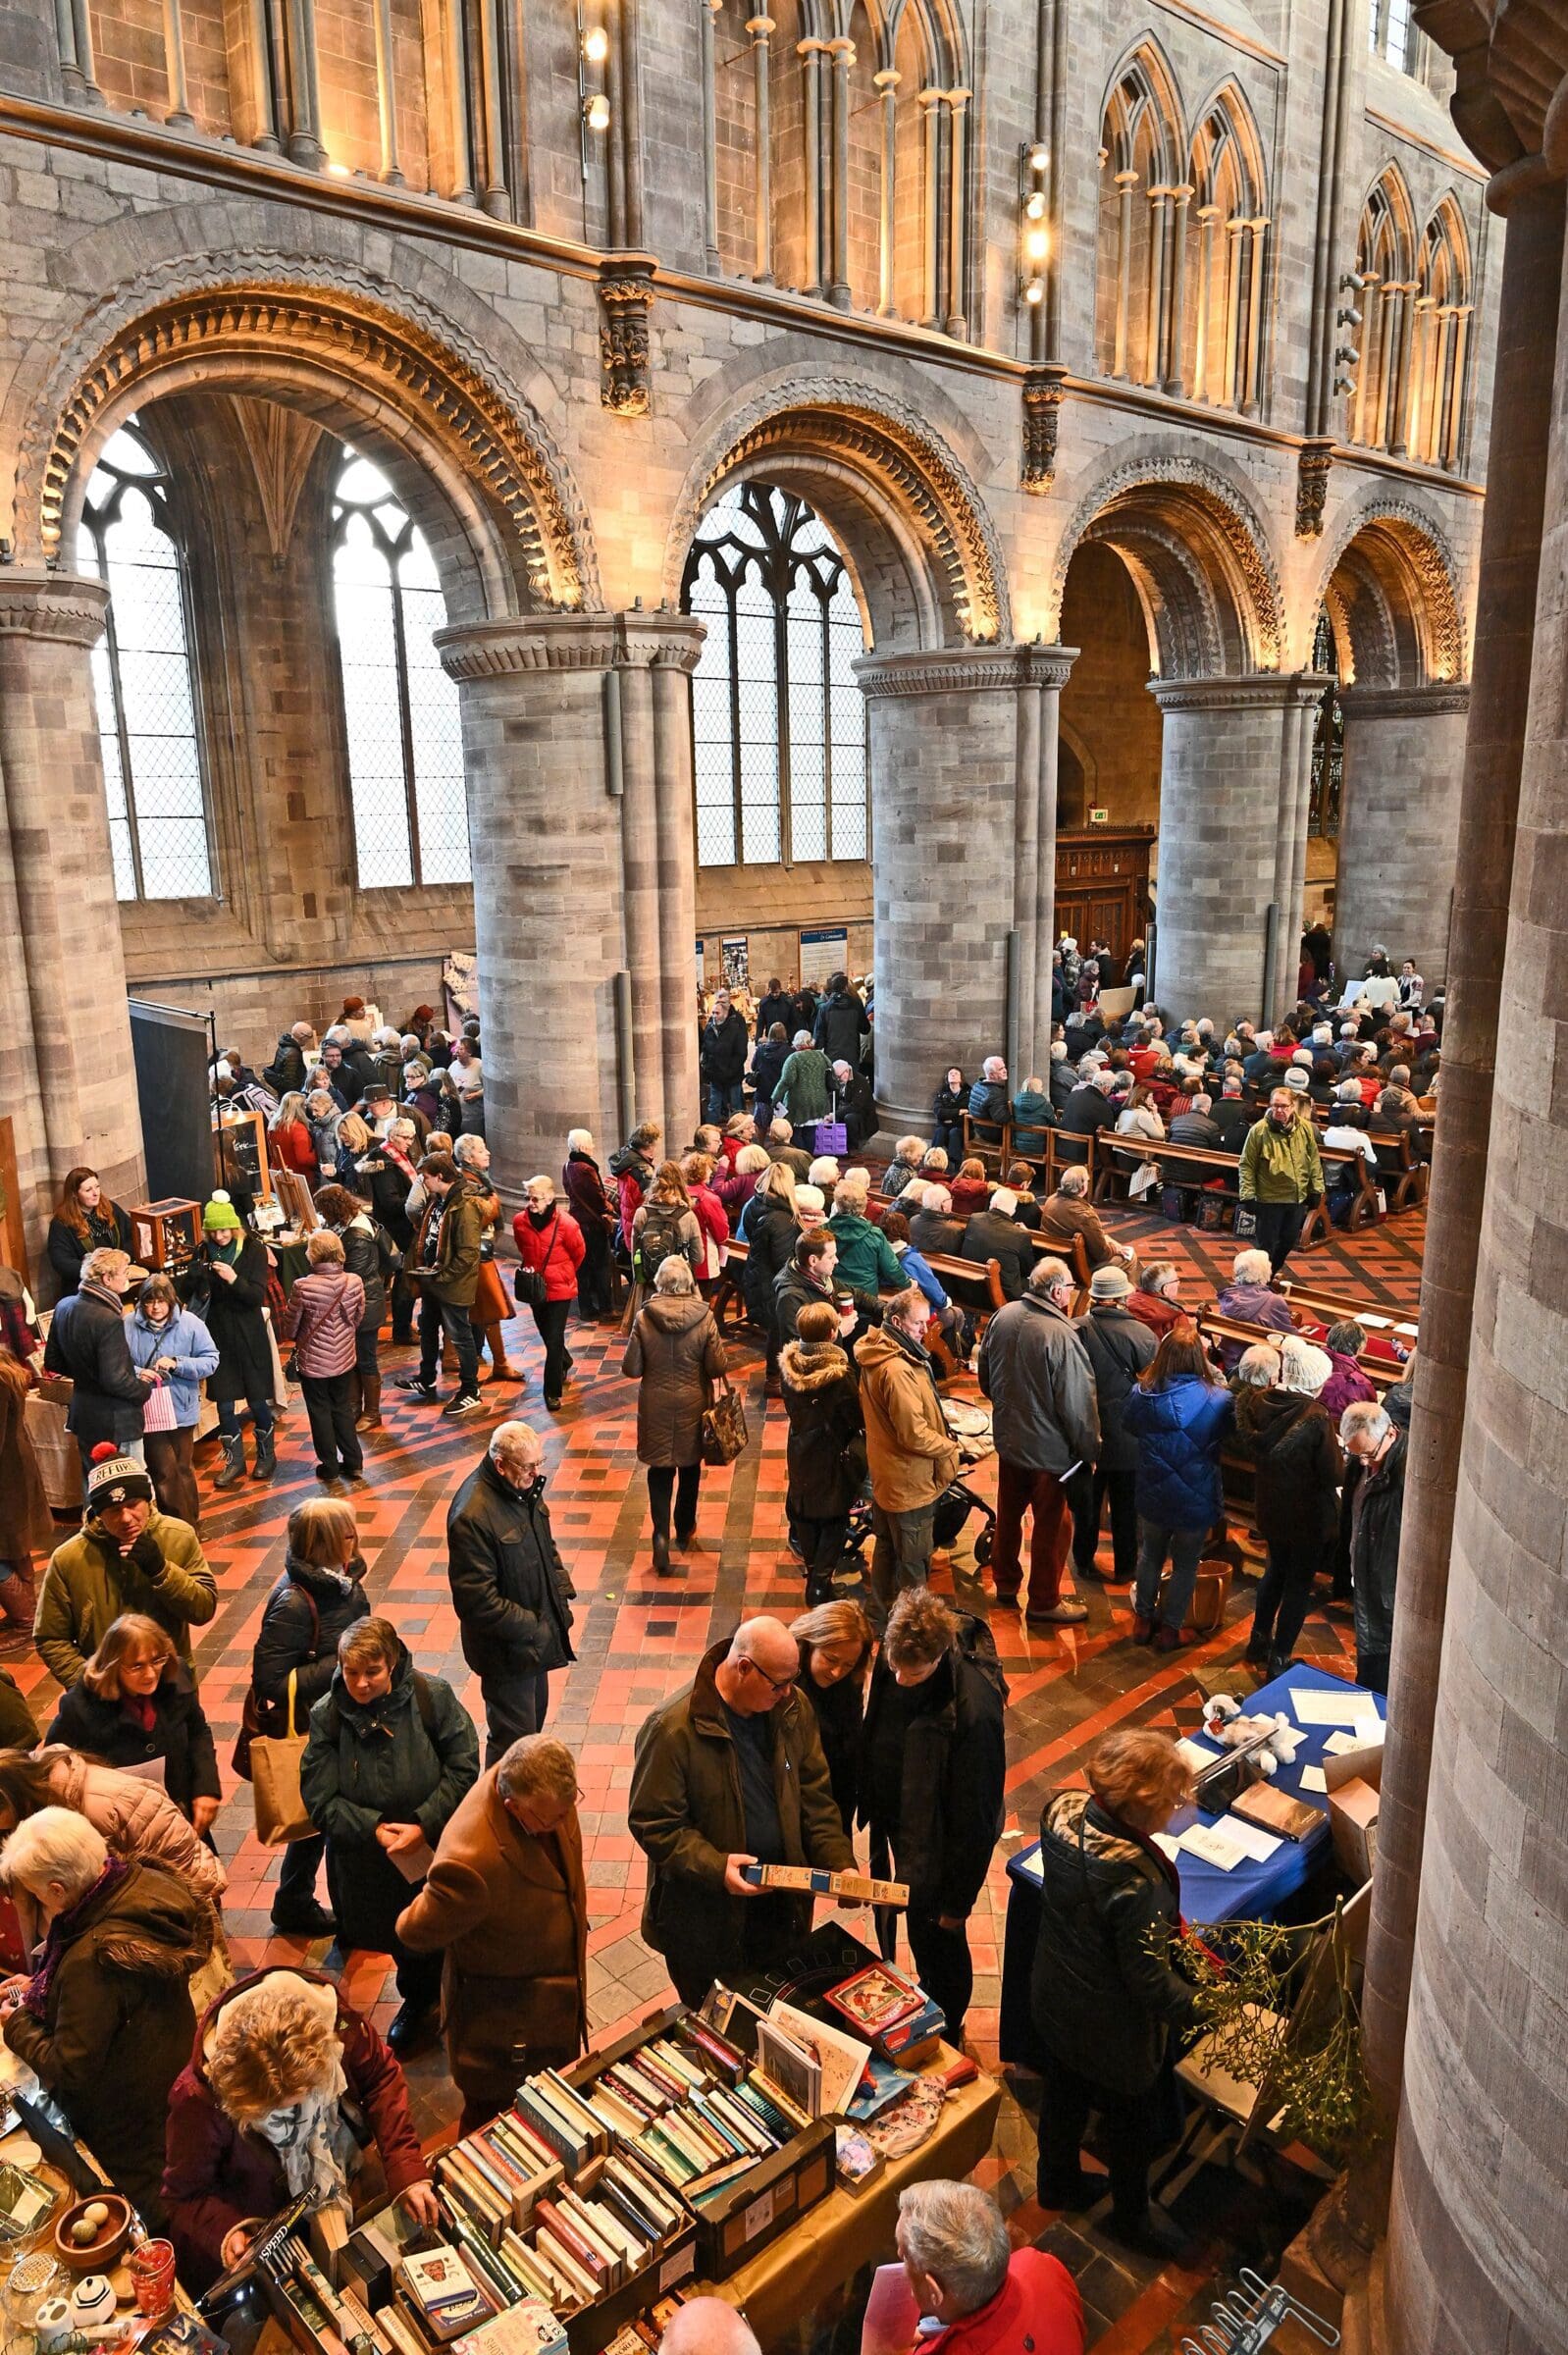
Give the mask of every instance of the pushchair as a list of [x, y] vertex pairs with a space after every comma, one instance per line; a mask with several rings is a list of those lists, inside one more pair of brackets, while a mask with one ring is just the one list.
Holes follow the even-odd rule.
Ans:
[[[946, 1551], [955, 1544], [973, 1512], [983, 1516], [983, 1526], [974, 1539], [975, 1563], [983, 1569], [992, 1559], [996, 1515], [993, 1507], [960, 1478], [952, 1481], [937, 1501], [933, 1521], [933, 1544]], [[944, 1399], [942, 1412], [967, 1466], [976, 1463], [992, 1452], [990, 1410], [973, 1402]], [[869, 1500], [863, 1499], [852, 1510], [843, 1558], [833, 1576], [842, 1578], [863, 1570], [862, 1550], [873, 1535]]]

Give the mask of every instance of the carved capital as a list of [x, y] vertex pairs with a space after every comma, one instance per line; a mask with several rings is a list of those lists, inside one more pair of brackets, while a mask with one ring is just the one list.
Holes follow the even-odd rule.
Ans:
[[1346, 720], [1403, 719], [1465, 714], [1469, 709], [1470, 690], [1468, 683], [1444, 681], [1425, 686], [1402, 688], [1352, 687], [1341, 690], [1340, 701]]
[[1031, 494], [1042, 495], [1050, 490], [1055, 480], [1060, 415], [1067, 372], [1065, 366], [1052, 363], [1029, 369], [1022, 383], [1022, 486]]
[[444, 670], [456, 681], [467, 682], [534, 671], [608, 669], [616, 657], [617, 638], [614, 617], [605, 614], [557, 613], [507, 617], [447, 627], [435, 633], [433, 640]]
[[973, 647], [937, 649], [888, 655], [869, 654], [855, 659], [852, 666], [868, 700], [918, 699], [937, 694], [1016, 691], [1024, 687], [1058, 689], [1066, 682], [1079, 650], [1056, 645], [1012, 645], [983, 649]]
[[9, 569], [0, 570], [0, 636], [25, 636], [91, 649], [103, 634], [110, 594], [107, 585], [91, 578], [56, 572]]
[[1304, 443], [1299, 452], [1294, 531], [1297, 538], [1320, 538], [1324, 528], [1327, 492], [1332, 463], [1333, 444], [1332, 438], [1313, 438]]
[[1257, 673], [1228, 677], [1150, 679], [1148, 689], [1163, 711], [1281, 709], [1316, 706], [1333, 682], [1329, 676], [1312, 673]]
[[664, 607], [651, 612], [636, 608], [618, 616], [619, 642], [617, 659], [628, 666], [690, 673], [695, 671], [706, 633], [704, 623], [696, 616]]
[[640, 262], [629, 268], [623, 260], [611, 271], [607, 269], [599, 282], [601, 319], [601, 405], [624, 417], [647, 415], [651, 406], [650, 314], [653, 297], [652, 263]]

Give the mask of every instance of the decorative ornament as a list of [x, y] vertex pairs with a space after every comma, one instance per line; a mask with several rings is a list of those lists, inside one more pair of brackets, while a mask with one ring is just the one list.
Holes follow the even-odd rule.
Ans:
[[615, 414], [628, 417], [648, 415], [651, 405], [650, 313], [653, 297], [652, 262], [627, 264], [625, 257], [618, 257], [613, 274], [602, 276], [598, 284], [601, 313], [601, 404]]
[[1044, 364], [1028, 369], [1022, 384], [1022, 487], [1031, 494], [1044, 495], [1053, 487], [1056, 469], [1060, 411], [1065, 392], [1066, 367], [1056, 364]]
[[1330, 438], [1311, 438], [1304, 442], [1299, 452], [1296, 497], [1295, 537], [1316, 538], [1323, 534], [1327, 494], [1333, 445]]

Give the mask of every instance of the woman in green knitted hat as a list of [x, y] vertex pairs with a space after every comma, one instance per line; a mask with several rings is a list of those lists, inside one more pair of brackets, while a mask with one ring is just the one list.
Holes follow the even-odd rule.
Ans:
[[272, 1353], [266, 1323], [268, 1257], [264, 1242], [246, 1231], [230, 1197], [220, 1189], [207, 1203], [203, 1216], [203, 1243], [182, 1281], [183, 1296], [202, 1319], [219, 1352], [219, 1368], [208, 1380], [208, 1394], [216, 1406], [225, 1460], [214, 1485], [226, 1489], [242, 1478], [246, 1468], [240, 1405], [248, 1406], [255, 1432], [254, 1479], [269, 1481], [276, 1470]]

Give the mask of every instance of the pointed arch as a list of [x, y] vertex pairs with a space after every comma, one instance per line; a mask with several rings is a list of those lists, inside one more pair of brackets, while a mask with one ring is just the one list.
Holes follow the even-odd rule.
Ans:
[[1346, 395], [1346, 438], [1367, 446], [1403, 453], [1410, 401], [1410, 371], [1417, 292], [1415, 214], [1407, 183], [1397, 161], [1388, 161], [1369, 190], [1358, 224], [1355, 274], [1360, 283], [1361, 327], [1353, 340], [1359, 354], [1352, 392]]
[[1465, 628], [1457, 586], [1460, 574], [1456, 555], [1437, 519], [1410, 500], [1375, 494], [1345, 517], [1324, 559], [1316, 609], [1328, 611], [1342, 684], [1393, 689], [1458, 684], [1467, 677]]
[[1186, 210], [1175, 193], [1183, 186], [1187, 145], [1182, 105], [1176, 77], [1158, 42], [1146, 34], [1125, 54], [1109, 80], [1101, 118], [1096, 330], [1098, 366], [1104, 375], [1152, 387], [1165, 387], [1178, 370], [1178, 347], [1173, 340], [1175, 216]]
[[1472, 295], [1470, 242], [1459, 201], [1450, 189], [1436, 203], [1424, 229], [1417, 266], [1418, 286], [1407, 432], [1410, 455], [1431, 464], [1450, 469], [1459, 463], [1465, 421]]
[[1214, 406], [1251, 411], [1258, 403], [1263, 352], [1265, 268], [1271, 220], [1266, 156], [1251, 106], [1235, 77], [1226, 77], [1198, 112], [1186, 157], [1185, 180], [1191, 196], [1177, 205], [1175, 232], [1184, 242], [1175, 285], [1179, 314], [1173, 327], [1173, 348], [1180, 355], [1166, 388]]

